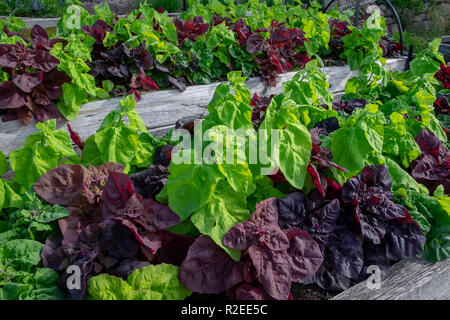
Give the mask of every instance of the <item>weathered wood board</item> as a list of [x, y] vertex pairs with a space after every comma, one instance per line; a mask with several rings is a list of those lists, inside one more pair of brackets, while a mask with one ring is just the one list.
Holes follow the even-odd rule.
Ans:
[[[56, 27], [57, 24], [60, 18], [36, 18], [22, 17], [18, 17], [26, 24], [27, 28], [31, 28], [35, 25], [37, 24], [44, 28], [45, 29]], [[0, 16], [0, 20], [6, 20], [9, 18], [6, 16]]]
[[[180, 119], [188, 117], [203, 117], [207, 112], [206, 107], [220, 82], [211, 84], [190, 86], [182, 93], [177, 90], [164, 90], [146, 93], [137, 105], [136, 110], [142, 117], [150, 132], [158, 134], [163, 134]], [[118, 108], [119, 98], [95, 101], [83, 105], [77, 118], [69, 123], [84, 139], [96, 132], [105, 116], [111, 111]], [[17, 121], [0, 123], [0, 149], [7, 155], [13, 150], [22, 147], [26, 137], [36, 131], [34, 120], [27, 128]], [[342, 67], [327, 67], [322, 70], [327, 73], [331, 92], [336, 93], [344, 90], [346, 81], [358, 73], [350, 70], [348, 66]], [[277, 94], [281, 92], [283, 82], [290, 80], [296, 72], [290, 72], [279, 76], [278, 86], [271, 88], [257, 78], [251, 78], [246, 82], [252, 93], [258, 93], [258, 95], [271, 94]], [[394, 70], [403, 70], [405, 59], [388, 59], [387, 66]], [[66, 128], [66, 121], [58, 122], [58, 128]]]
[[334, 297], [333, 300], [446, 300], [450, 299], [450, 259], [435, 263], [428, 262], [418, 257], [416, 257], [409, 260], [401, 261], [391, 267], [381, 281], [379, 289], [369, 289], [367, 285], [366, 281], [361, 282]]
[[[39, 25], [45, 29], [56, 27], [58, 22], [61, 18], [44, 18], [22, 17], [18, 17], [26, 24], [27, 28], [32, 28], [35, 24]], [[181, 13], [169, 13], [168, 16], [174, 17], [178, 17]], [[6, 16], [0, 16], [0, 20], [6, 20], [9, 18]], [[126, 15], [119, 15], [119, 19], [120, 18], [128, 17]]]

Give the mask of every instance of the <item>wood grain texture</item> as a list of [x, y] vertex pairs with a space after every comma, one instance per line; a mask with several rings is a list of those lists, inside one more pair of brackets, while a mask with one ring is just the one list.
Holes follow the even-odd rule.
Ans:
[[[61, 18], [43, 18], [35, 17], [37, 18], [29, 17], [18, 17], [26, 24], [27, 28], [32, 28], [35, 24], [39, 25], [45, 29], [56, 27], [58, 22]], [[170, 17], [177, 17], [181, 14], [179, 13], [168, 13], [169, 18]], [[6, 20], [9, 18], [6, 16], [0, 16], [0, 20]], [[121, 18], [125, 18], [128, 16], [126, 15], [118, 15], [120, 19]]]
[[364, 281], [352, 287], [340, 294], [334, 297], [333, 300], [446, 300], [450, 299], [450, 259], [435, 263], [428, 262], [418, 257], [409, 260], [401, 261], [391, 267], [386, 273], [382, 280], [380, 289], [369, 289]]
[[[56, 27], [57, 24], [60, 18], [40, 18], [22, 17], [18, 17], [26, 24], [27, 28], [31, 28], [35, 25], [37, 24], [44, 28], [45, 29]], [[6, 16], [0, 16], [0, 20], [6, 20], [9, 18]]]
[[[176, 90], [165, 90], [150, 92], [142, 96], [142, 100], [136, 105], [136, 111], [141, 115], [149, 131], [159, 135], [163, 134], [180, 119], [188, 117], [203, 117], [207, 112], [206, 108], [220, 82], [207, 85], [200, 85], [190, 86], [183, 92]], [[118, 108], [120, 98], [95, 101], [83, 105], [76, 119], [70, 122], [71, 126], [85, 139], [96, 132], [105, 116], [111, 111]], [[0, 148], [6, 156], [13, 150], [22, 147], [26, 137], [36, 131], [34, 120], [26, 127], [17, 121], [0, 123]], [[327, 75], [331, 93], [336, 93], [344, 90], [346, 81], [358, 72], [351, 72], [348, 66], [342, 67], [327, 67], [322, 69]], [[282, 83], [290, 80], [297, 73], [291, 72], [279, 76], [277, 87], [269, 87], [258, 78], [251, 78], [246, 82], [251, 92], [259, 95], [276, 94], [280, 93], [282, 89]], [[404, 64], [404, 59], [388, 59], [387, 66], [394, 70], [403, 70]], [[60, 121], [56, 127], [67, 129], [66, 125], [67, 121]]]

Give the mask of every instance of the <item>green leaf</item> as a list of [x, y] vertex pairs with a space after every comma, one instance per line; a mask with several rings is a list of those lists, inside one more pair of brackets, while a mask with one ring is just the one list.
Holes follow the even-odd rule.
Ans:
[[66, 208], [58, 205], [55, 205], [51, 206], [46, 206], [36, 218], [35, 218], [37, 222], [43, 223], [47, 223], [58, 220], [59, 219], [64, 218], [69, 216], [69, 213]]
[[220, 45], [217, 50], [213, 52], [214, 56], [215, 56], [219, 59], [221, 63], [225, 64], [225, 66], [229, 67], [231, 63], [230, 55], [226, 46]]
[[102, 84], [103, 89], [107, 91], [107, 92], [111, 92], [114, 88], [114, 83], [110, 80], [104, 80], [103, 79]]
[[440, 209], [434, 211], [434, 222], [431, 227], [430, 231], [427, 235], [427, 240], [424, 251], [421, 256], [430, 261], [442, 261], [450, 257], [450, 197], [442, 195], [434, 198], [440, 206]]
[[[74, 150], [70, 138], [68, 134], [65, 130], [55, 130], [56, 124], [56, 120], [50, 120], [44, 123], [37, 123], [36, 128], [41, 130], [45, 140], [50, 147], [54, 150], [60, 154], [59, 159], [67, 158], [76, 164], [80, 163], [80, 159], [78, 155]], [[24, 147], [31, 147], [34, 141], [28, 140], [29, 136], [25, 141]]]
[[87, 288], [89, 295], [89, 300], [132, 300], [130, 299], [133, 295], [133, 289], [128, 283], [124, 281], [120, 278], [106, 274], [100, 274], [100, 275], [90, 278], [87, 283]]
[[123, 112], [122, 110], [113, 110], [103, 119], [99, 129], [96, 131], [98, 132], [109, 127], [113, 127], [123, 122], [120, 121], [122, 120]]
[[106, 34], [103, 40], [103, 44], [106, 48], [114, 46], [118, 41], [117, 35], [113, 32], [111, 33], [107, 31], [106, 30]]
[[9, 170], [9, 165], [7, 160], [6, 157], [0, 149], [0, 175], [2, 175], [8, 172]]
[[10, 152], [10, 163], [16, 179], [25, 189], [30, 188], [39, 178], [50, 170], [57, 167], [59, 160], [60, 153], [49, 146], [35, 145], [32, 147], [26, 147]]
[[207, 37], [206, 43], [206, 47], [211, 51], [213, 51], [219, 44], [221, 40], [216, 34], [211, 34], [211, 35]]
[[42, 249], [44, 245], [36, 241], [24, 239], [18, 239], [16, 240], [12, 240], [0, 246], [0, 266], [11, 266], [19, 270], [29, 271], [32, 267], [38, 264], [41, 260], [40, 254]]
[[230, 128], [237, 129], [244, 128], [248, 128], [251, 124], [252, 108], [248, 104], [227, 100], [213, 105], [211, 104], [208, 105], [208, 110], [210, 114], [205, 119], [213, 120], [218, 124], [224, 125]]
[[402, 187], [407, 187], [413, 189], [417, 192], [427, 192], [426, 187], [418, 183], [411, 175], [401, 168], [399, 164], [388, 157], [386, 157], [385, 160], [388, 167], [389, 174], [392, 181], [392, 189], [395, 190]]
[[250, 212], [254, 212], [256, 209], [256, 204], [266, 199], [274, 197], [281, 199], [287, 195], [274, 187], [274, 183], [269, 177], [265, 176], [257, 176], [254, 180], [256, 187], [254, 192], [247, 198], [248, 206], [249, 210], [250, 208]]
[[96, 88], [96, 92], [95, 96], [101, 99], [106, 99], [110, 98], [110, 94], [105, 90], [101, 88]]
[[278, 157], [275, 159], [280, 169], [288, 181], [295, 187], [299, 189], [303, 188], [305, 176], [306, 176], [306, 169], [310, 160], [310, 155], [312, 146], [310, 134], [306, 127], [300, 124], [288, 123], [285, 129], [279, 131], [279, 148]]
[[183, 300], [193, 293], [183, 285], [178, 279], [179, 267], [168, 264], [160, 264], [158, 265], [154, 265], [135, 270], [129, 277], [127, 281], [134, 290], [143, 291], [150, 290], [162, 294], [162, 300]]
[[351, 171], [360, 171], [365, 165], [365, 163], [372, 149], [368, 142], [364, 132], [358, 127], [355, 128], [351, 127], [345, 127], [337, 130], [330, 134], [323, 142], [323, 146], [332, 149], [333, 162]]
[[129, 95], [128, 95], [120, 100], [119, 105], [123, 108], [128, 111], [131, 110], [133, 110], [136, 105], [136, 102], [133, 94]]
[[209, 202], [212, 197], [218, 181], [224, 177], [220, 173], [216, 165], [210, 165], [190, 163], [186, 164], [177, 164], [172, 161], [169, 168], [170, 174], [166, 185], [170, 208], [180, 216], [181, 220], [185, 220], [193, 213]]
[[[117, 162], [125, 165], [125, 173], [129, 172], [132, 163], [136, 152], [140, 144], [137, 130], [131, 127], [125, 126], [121, 126], [119, 127], [109, 127], [98, 132], [93, 136], [89, 138], [85, 141], [85, 148], [82, 153], [82, 157], [83, 163], [89, 163], [93, 159], [101, 158], [101, 163], [112, 162]], [[99, 153], [94, 154], [95, 150]], [[88, 148], [88, 145], [94, 144]], [[94, 162], [98, 163], [98, 160]]]
[[167, 39], [176, 45], [178, 45], [178, 39], [177, 30], [174, 24], [170, 23], [166, 23], [168, 24], [164, 24], [163, 28], [163, 32]]
[[131, 110], [127, 111], [127, 115], [131, 125], [135, 128], [139, 130], [139, 132], [146, 132], [148, 131], [144, 122], [140, 115], [133, 109], [134, 110]]
[[413, 59], [410, 63], [410, 68], [412, 73], [418, 76], [422, 76], [426, 74], [434, 74], [439, 70], [440, 66], [440, 62], [438, 61], [434, 61], [433, 59], [429, 59], [425, 57], [420, 57], [417, 59]]
[[0, 212], [1, 212], [4, 206], [5, 200], [5, 189], [3, 181], [4, 180], [0, 178]]
[[241, 255], [240, 251], [228, 248], [222, 244], [223, 237], [233, 226], [250, 218], [250, 213], [247, 207], [246, 195], [242, 192], [233, 190], [230, 186], [223, 182], [220, 182], [213, 195], [208, 203], [194, 213], [191, 217], [192, 222], [202, 234], [209, 235], [214, 242], [228, 253], [235, 261], [239, 261]]
[[127, 282], [121, 279], [107, 274], [103, 274], [90, 278], [87, 283], [88, 298], [92, 300], [182, 300], [193, 293], [182, 285], [178, 279], [179, 268], [175, 266], [167, 264], [160, 264], [158, 265], [153, 265], [136, 270], [128, 277]]
[[14, 183], [11, 181], [2, 180], [0, 179], [3, 183], [4, 193], [4, 200], [3, 207], [6, 208], [19, 208], [23, 205], [22, 196], [18, 194], [19, 193], [15, 191], [13, 187]]

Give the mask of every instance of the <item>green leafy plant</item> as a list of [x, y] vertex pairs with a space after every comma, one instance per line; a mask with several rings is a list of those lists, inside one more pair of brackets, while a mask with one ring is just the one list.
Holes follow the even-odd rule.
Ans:
[[[136, 102], [133, 95], [129, 95], [120, 101], [120, 109], [111, 111], [105, 118], [96, 134], [89, 137], [85, 142], [85, 146], [82, 153], [82, 163], [86, 164], [91, 164], [97, 166], [109, 162], [117, 162], [125, 165], [124, 173], [132, 173], [136, 171], [136, 168], [147, 168], [152, 162], [152, 157], [156, 147], [162, 142], [148, 132], [142, 119], [134, 109]], [[124, 124], [124, 118], [128, 118], [130, 125]]]
[[178, 279], [179, 268], [175, 266], [167, 264], [160, 264], [146, 267], [136, 270], [128, 277], [127, 282], [120, 278], [104, 274], [90, 278], [88, 282], [88, 299], [93, 300], [182, 300], [191, 295], [192, 292], [181, 284]]
[[38, 266], [41, 260], [40, 255], [43, 245], [37, 241], [24, 239], [12, 240], [0, 245], [0, 300], [57, 300], [64, 299], [64, 295], [57, 284], [59, 277], [57, 273], [51, 269], [47, 268], [42, 268]]
[[55, 233], [52, 222], [68, 216], [69, 214], [66, 208], [56, 205], [52, 206], [45, 204], [37, 197], [35, 193], [28, 192], [23, 195], [22, 203], [23, 203], [22, 207], [14, 211], [10, 210], [6, 220], [0, 222], [8, 230], [0, 230], [0, 245], [4, 244], [9, 241], [15, 239], [26, 239], [35, 240], [43, 243], [47, 237]]
[[56, 120], [50, 120], [44, 123], [37, 123], [36, 127], [39, 131], [28, 136], [24, 143], [24, 147], [10, 152], [9, 157], [10, 164], [15, 176], [15, 180], [26, 190], [34, 184], [40, 176], [44, 174], [51, 169], [55, 168], [59, 165], [66, 163], [70, 163], [77, 164], [81, 162], [80, 158], [74, 150], [68, 133], [62, 129], [56, 130]]

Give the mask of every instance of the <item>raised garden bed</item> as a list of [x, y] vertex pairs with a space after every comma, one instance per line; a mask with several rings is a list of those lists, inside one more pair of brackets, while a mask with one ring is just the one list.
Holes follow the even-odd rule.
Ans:
[[[45, 29], [54, 28], [56, 28], [57, 24], [60, 19], [61, 18], [44, 18], [24, 17], [19, 17], [26, 25], [28, 28], [32, 28], [35, 25], [39, 25]], [[9, 18], [6, 16], [0, 16], [0, 20], [6, 20]]]
[[[31, 28], [36, 25], [39, 25], [45, 29], [53, 28], [57, 28], [57, 24], [60, 19], [61, 18], [49, 18], [29, 17], [17, 17], [20, 19], [25, 23], [28, 28]], [[176, 17], [180, 15], [180, 13], [168, 13], [168, 16], [172, 17]], [[9, 18], [6, 16], [0, 16], [0, 20], [6, 20]], [[127, 16], [125, 15], [118, 15], [119, 18], [123, 18]]]
[[366, 281], [361, 282], [332, 298], [332, 300], [446, 300], [450, 299], [450, 259], [435, 263], [431, 263], [421, 258], [417, 257], [409, 260], [399, 262], [391, 267], [383, 278], [379, 289], [372, 289], [368, 288]]
[[[200, 118], [207, 113], [206, 107], [220, 82], [207, 85], [200, 85], [190, 86], [183, 92], [176, 90], [168, 90], [149, 92], [142, 96], [142, 100], [136, 104], [136, 110], [142, 117], [149, 131], [158, 135], [162, 135], [169, 129], [173, 127], [177, 120], [185, 118]], [[86, 138], [96, 132], [106, 115], [111, 111], [118, 108], [120, 98], [95, 101], [83, 105], [77, 118], [69, 123], [82, 137]], [[34, 121], [26, 127], [17, 121], [12, 122], [0, 123], [0, 149], [6, 154], [13, 150], [22, 147], [26, 137], [37, 131]], [[327, 75], [327, 79], [330, 85], [330, 91], [337, 95], [342, 95], [347, 80], [357, 75], [358, 71], [351, 71], [347, 65], [342, 67], [326, 67], [322, 69]], [[252, 94], [256, 93], [260, 96], [280, 93], [284, 82], [291, 80], [297, 72], [291, 72], [279, 75], [276, 87], [269, 86], [258, 78], [251, 78], [246, 82]], [[397, 59], [387, 59], [386, 68], [399, 71], [404, 71], [405, 61], [404, 57]], [[66, 121], [58, 122], [57, 127], [67, 130]]]
[[[399, 297], [446, 298], [449, 290], [445, 286], [438, 295], [429, 293], [434, 274], [447, 281], [449, 249], [448, 232], [450, 224], [447, 128], [448, 96], [442, 85], [447, 86], [447, 70], [436, 61], [443, 62], [435, 41], [415, 58], [403, 74], [404, 59], [388, 59], [386, 68], [397, 72], [387, 72], [380, 64], [382, 57], [401, 49], [400, 45], [381, 38], [384, 32], [382, 17], [375, 13], [361, 29], [351, 28], [312, 9], [306, 12], [298, 7], [291, 12], [279, 6], [286, 16], [275, 22], [269, 14], [264, 20], [269, 29], [261, 29], [260, 19], [213, 16], [203, 11], [208, 23], [195, 13], [184, 20], [173, 20], [147, 9], [129, 19], [118, 19], [106, 8], [94, 16], [85, 16], [84, 30], [65, 30], [67, 39], [49, 39], [42, 27], [32, 29], [29, 42], [6, 30], [2, 35], [2, 108], [8, 110], [0, 129], [0, 209], [0, 299], [202, 299], [208, 294], [217, 299], [328, 299], [337, 292], [349, 289], [335, 299], [363, 297], [367, 270], [375, 266], [385, 274], [374, 298], [388, 297], [395, 289]], [[337, 57], [341, 51], [350, 66], [319, 68], [313, 57]], [[233, 158], [229, 160], [228, 142], [242, 139], [243, 132], [251, 137], [243, 150], [232, 148]], [[175, 126], [183, 130], [183, 148], [177, 136], [156, 138]], [[72, 267], [80, 269], [80, 287], [67, 281]], [[304, 30], [321, 29], [321, 42], [298, 28], [300, 19]], [[421, 272], [421, 278], [415, 290], [402, 284]], [[91, 99], [121, 95], [125, 97], [81, 104]], [[189, 83], [206, 83], [226, 77], [229, 81], [185, 87]], [[263, 4], [253, 9], [255, 15], [267, 10]], [[418, 254], [437, 264], [429, 264], [415, 258]], [[58, 109], [70, 122], [58, 121]], [[24, 26], [11, 24], [11, 30], [20, 31]], [[158, 89], [173, 86], [183, 92]], [[223, 141], [226, 132], [226, 162]], [[49, 281], [33, 281], [43, 276]], [[246, 80], [249, 74], [261, 76]], [[75, 56], [85, 53], [83, 61]]]

